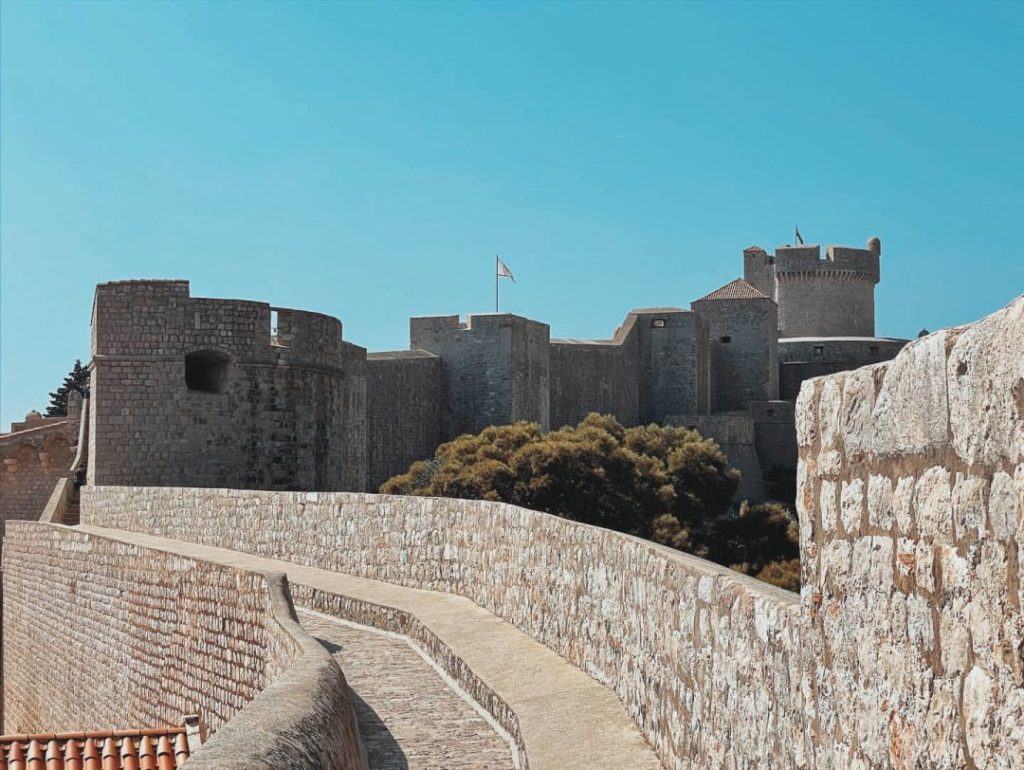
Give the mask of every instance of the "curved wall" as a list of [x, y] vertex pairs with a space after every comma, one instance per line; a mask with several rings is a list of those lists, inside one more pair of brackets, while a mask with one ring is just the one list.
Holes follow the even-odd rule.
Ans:
[[972, 325], [939, 332], [911, 343], [891, 361], [809, 381], [802, 389], [795, 416], [800, 455], [797, 485], [803, 579], [800, 599], [714, 565], [641, 540], [503, 504], [365, 495], [112, 487], [84, 489], [85, 522], [236, 549], [415, 587], [460, 593], [514, 624], [615, 690], [668, 767], [803, 768], [1020, 767], [1024, 751], [1024, 619], [1021, 596], [1024, 534], [1024, 297], [1008, 307]]
[[875, 335], [874, 310], [874, 281], [864, 275], [821, 271], [785, 273], [780, 271], [777, 275], [777, 298], [779, 309], [779, 337], [819, 336], [823, 337], [846, 336], [871, 336]]
[[11, 522], [3, 545], [4, 733], [103, 729], [180, 724], [184, 715], [197, 713], [210, 738], [188, 764], [197, 768], [271, 768], [284, 766], [275, 757], [293, 768], [355, 770], [361, 762], [355, 718], [343, 676], [329, 654], [297, 625], [284, 577], [219, 566], [47, 524]]
[[779, 767], [797, 766], [803, 752], [797, 596], [688, 555], [621, 534], [498, 503], [370, 495], [155, 488], [100, 487], [83, 489], [83, 517], [86, 523], [148, 533], [234, 549], [405, 585], [461, 594], [517, 626], [615, 690], [668, 767], [690, 767], [694, 756], [707, 757], [707, 766], [759, 767], [768, 758]]
[[880, 281], [880, 246], [875, 242], [876, 248], [861, 249], [839, 246], [828, 246], [822, 259], [820, 245], [780, 247], [776, 250], [774, 260], [775, 292], [773, 296], [779, 307], [779, 337], [797, 337], [874, 336], [874, 285]]
[[[274, 308], [265, 303], [190, 297], [187, 281], [127, 281], [97, 285], [93, 314], [90, 422], [89, 483], [176, 484], [284, 489], [364, 489], [366, 479], [366, 396], [365, 349], [343, 342], [341, 321], [321, 314]], [[227, 359], [214, 376], [186, 376], [188, 355], [198, 353], [194, 361]]]

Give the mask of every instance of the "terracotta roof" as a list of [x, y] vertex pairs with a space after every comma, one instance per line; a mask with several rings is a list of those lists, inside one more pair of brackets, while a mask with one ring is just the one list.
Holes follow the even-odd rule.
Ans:
[[716, 300], [764, 299], [768, 298], [757, 289], [742, 278], [739, 278], [731, 282], [700, 298], [695, 301]]
[[175, 770], [183, 765], [190, 755], [189, 742], [185, 726], [150, 729], [55, 733], [17, 734], [0, 736], [0, 755], [7, 770]]

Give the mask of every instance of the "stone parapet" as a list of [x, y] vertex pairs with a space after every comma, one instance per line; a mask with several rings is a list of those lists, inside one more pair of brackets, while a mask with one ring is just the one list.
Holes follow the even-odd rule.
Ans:
[[1024, 542], [1024, 297], [973, 325], [944, 330], [911, 343], [890, 362], [808, 381], [802, 386], [795, 416], [800, 456], [797, 499], [801, 519], [803, 646], [814, 666], [805, 666], [807, 719], [811, 728], [810, 760], [818, 768], [878, 767], [1023, 767], [1024, 759], [1024, 618], [1021, 613], [1022, 549]]
[[707, 767], [803, 766], [803, 723], [797, 597], [703, 560], [629, 536], [498, 503], [372, 495], [152, 488], [109, 487], [84, 489], [83, 516], [86, 523], [224, 547], [417, 588], [444, 591], [465, 596], [557, 652], [618, 693], [631, 716], [668, 767], [691, 767], [695, 756]]

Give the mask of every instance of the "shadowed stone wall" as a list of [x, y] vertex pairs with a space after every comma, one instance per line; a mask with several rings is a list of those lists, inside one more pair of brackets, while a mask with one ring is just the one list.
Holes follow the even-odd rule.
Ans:
[[795, 400], [804, 381], [811, 378], [848, 370], [892, 359], [908, 342], [904, 339], [867, 337], [810, 337], [779, 339], [779, 392], [782, 399]]
[[197, 714], [212, 737], [189, 762], [189, 768], [288, 768], [346, 770], [361, 767], [358, 734], [345, 680], [333, 659], [296, 622], [284, 577], [229, 568], [46, 524], [15, 522], [9, 528], [4, 543], [4, 728], [5, 733], [132, 728], [179, 724], [185, 714]]
[[37, 520], [53, 491], [57, 479], [69, 477], [75, 451], [69, 439], [66, 420], [0, 436], [0, 539], [4, 532], [4, 522], [16, 520]]
[[82, 407], [81, 395], [74, 391], [68, 397], [68, 414], [64, 417], [43, 417], [31, 412], [25, 420], [11, 425], [11, 432], [0, 434], [0, 539], [4, 532], [4, 522], [10, 520], [37, 520], [44, 509], [58, 479], [70, 477], [78, 441]]
[[800, 459], [797, 496], [801, 522], [803, 643], [809, 661], [806, 709], [812, 736], [811, 759], [818, 768], [879, 767], [948, 767], [1007, 768], [1024, 766], [1024, 619], [1021, 612], [1024, 515], [1024, 301], [1022, 297], [1000, 312], [968, 326], [941, 331], [911, 343], [893, 361], [810, 381], [802, 388], [796, 414]]
[[707, 321], [709, 342], [715, 386], [711, 396], [710, 410], [714, 412], [746, 409], [752, 401], [774, 400], [778, 398], [778, 308], [774, 301], [767, 297], [735, 299], [701, 299], [690, 304], [694, 312]]
[[382, 483], [395, 475], [406, 471], [413, 462], [431, 457], [439, 445], [445, 440], [442, 431], [442, 396], [443, 382], [442, 359], [426, 351], [414, 350], [367, 354], [367, 437], [368, 489], [376, 491]]

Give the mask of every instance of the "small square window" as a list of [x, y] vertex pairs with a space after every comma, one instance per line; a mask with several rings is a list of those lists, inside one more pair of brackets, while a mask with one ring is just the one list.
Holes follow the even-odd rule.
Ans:
[[652, 328], [663, 328], [667, 325], [665, 319], [658, 318], [652, 321]]
[[819, 357], [823, 356], [824, 352], [824, 345], [815, 345], [813, 349], [813, 354], [815, 357]]
[[875, 358], [875, 359], [879, 358], [879, 346], [875, 345], [869, 346], [869, 350], [871, 357]]
[[731, 340], [731, 336], [726, 335], [721, 337], [720, 340], [721, 343], [726, 344], [731, 343], [732, 339]]

